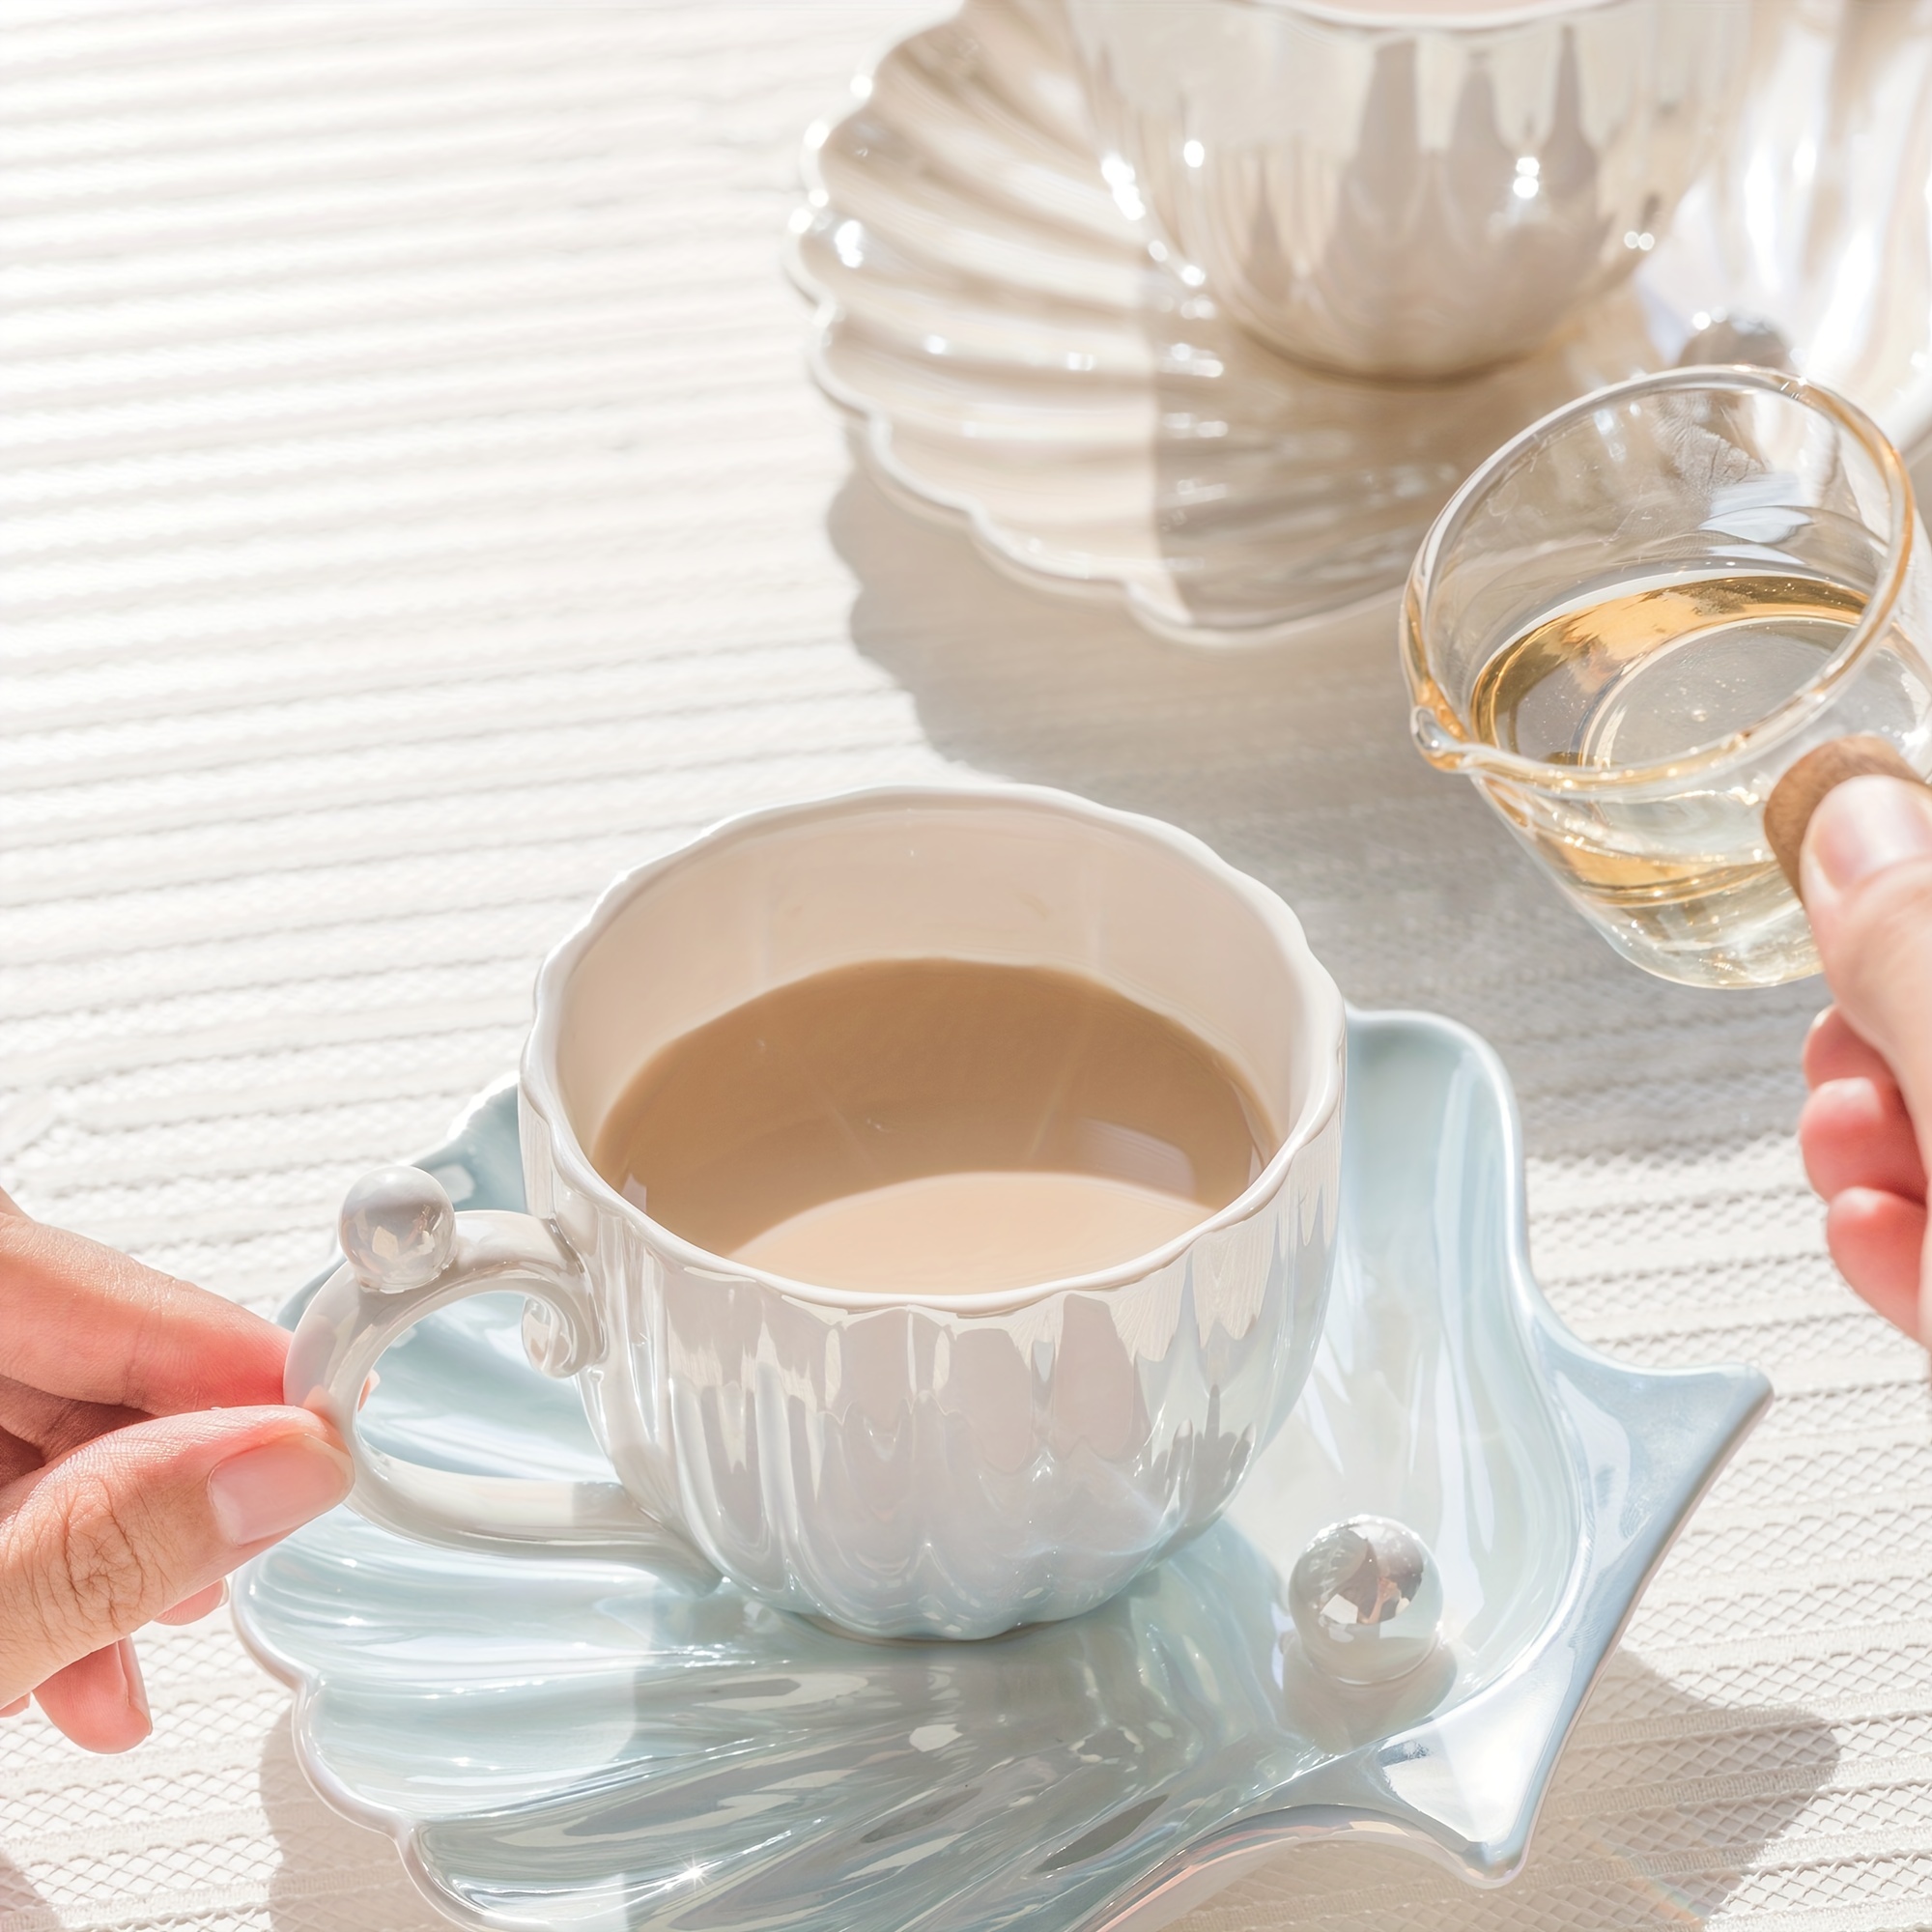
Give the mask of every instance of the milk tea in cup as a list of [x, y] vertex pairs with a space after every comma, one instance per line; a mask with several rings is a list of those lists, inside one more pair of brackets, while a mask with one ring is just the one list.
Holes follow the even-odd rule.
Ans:
[[[339, 1224], [346, 1264], [311, 1299], [292, 1339], [284, 1394], [331, 1417], [356, 1462], [352, 1506], [390, 1530], [461, 1548], [630, 1565], [640, 1590], [724, 1578], [766, 1603], [874, 1637], [973, 1638], [1086, 1612], [1214, 1520], [1295, 1402], [1315, 1357], [1338, 1233], [1347, 1034], [1341, 996], [1280, 898], [1178, 829], [1037, 787], [889, 787], [785, 806], [731, 821], [626, 873], [543, 964], [517, 1089], [526, 1212], [460, 1209], [432, 1173], [384, 1167], [351, 1188]], [[576, 1378], [611, 1479], [501, 1478], [406, 1463], [360, 1441], [357, 1399], [385, 1350], [455, 1298], [511, 1288], [526, 1294], [525, 1348], [543, 1374]]]
[[685, 1035], [651, 1058], [609, 1114], [592, 1153], [601, 1174], [631, 1203], [697, 1246], [788, 1278], [847, 1290], [959, 1293], [1016, 1287], [1094, 1273], [1159, 1248], [1235, 1200], [1260, 1174], [1280, 1140], [1262, 1101], [1233, 1064], [1185, 1027], [1090, 977], [1028, 966], [926, 958], [872, 961], [837, 969], [773, 989]]

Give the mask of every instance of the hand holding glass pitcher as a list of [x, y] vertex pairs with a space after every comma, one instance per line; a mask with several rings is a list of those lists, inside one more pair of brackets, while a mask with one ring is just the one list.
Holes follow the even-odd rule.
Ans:
[[1925, 1203], [1932, 1097], [1932, 792], [1921, 781], [1932, 767], [1932, 588], [1924, 533], [1903, 460], [1863, 413], [1817, 387], [1766, 370], [1679, 370], [1605, 389], [1544, 419], [1495, 454], [1446, 507], [1417, 556], [1401, 626], [1418, 747], [1434, 764], [1466, 773], [1568, 896], [1619, 952], [1658, 976], [1703, 986], [1772, 985], [1824, 969], [1836, 998], [1807, 1042], [1802, 1144], [1839, 1269], [1877, 1310], [1921, 1340], [1932, 1333]]

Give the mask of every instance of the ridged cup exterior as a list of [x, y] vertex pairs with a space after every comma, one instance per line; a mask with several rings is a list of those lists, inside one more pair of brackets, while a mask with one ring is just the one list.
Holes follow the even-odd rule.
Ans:
[[522, 1137], [529, 1209], [558, 1226], [596, 1282], [607, 1329], [605, 1360], [581, 1378], [593, 1426], [628, 1491], [680, 1527], [724, 1575], [770, 1602], [875, 1636], [978, 1636], [1085, 1612], [1215, 1519], [1303, 1387], [1321, 1328], [1337, 1227], [1342, 1119], [1339, 1076], [1334, 1103], [1247, 1218], [1205, 1233], [1172, 1263], [1105, 1292], [1057, 1291], [1005, 1314], [965, 1315], [915, 1305], [850, 1311], [791, 1297], [766, 1279], [691, 1263], [643, 1220], [574, 1184], [558, 1158], [555, 1129], [523, 1097]]
[[1533, 350], [1579, 301], [1620, 280], [1644, 258], [1725, 129], [1739, 92], [1749, 15], [1742, 0], [1609, 0], [1485, 23], [1408, 26], [1327, 17], [1317, 9], [1227, 0], [1067, 0], [1108, 174], [1123, 211], [1151, 220], [1161, 252], [1187, 281], [1200, 281], [1249, 331], [1294, 357], [1346, 372], [1432, 378], [1483, 367]]

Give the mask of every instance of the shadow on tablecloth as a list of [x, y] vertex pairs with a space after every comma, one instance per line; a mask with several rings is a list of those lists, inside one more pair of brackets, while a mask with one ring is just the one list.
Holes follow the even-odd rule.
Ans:
[[0, 1855], [0, 1924], [11, 1922], [14, 1914], [25, 1914], [36, 1908], [46, 1917], [48, 1924], [54, 1922], [52, 1913], [43, 1895], [20, 1869], [4, 1857]]

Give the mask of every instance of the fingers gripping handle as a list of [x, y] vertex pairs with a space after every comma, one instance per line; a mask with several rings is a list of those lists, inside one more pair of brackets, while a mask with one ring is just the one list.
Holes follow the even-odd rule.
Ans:
[[345, 1263], [314, 1296], [295, 1329], [285, 1374], [285, 1400], [326, 1413], [347, 1443], [356, 1469], [350, 1506], [384, 1527], [438, 1545], [497, 1552], [571, 1553], [633, 1560], [697, 1587], [715, 1583], [718, 1574], [683, 1536], [644, 1514], [619, 1484], [484, 1476], [427, 1467], [378, 1451], [359, 1438], [356, 1410], [369, 1377], [384, 1350], [426, 1315], [473, 1293], [519, 1290], [531, 1299], [524, 1332], [534, 1365], [552, 1376], [566, 1377], [600, 1359], [604, 1345], [601, 1320], [581, 1263], [547, 1224], [527, 1214], [495, 1211], [457, 1214], [441, 1185], [420, 1169], [377, 1169], [350, 1189], [339, 1221]]

